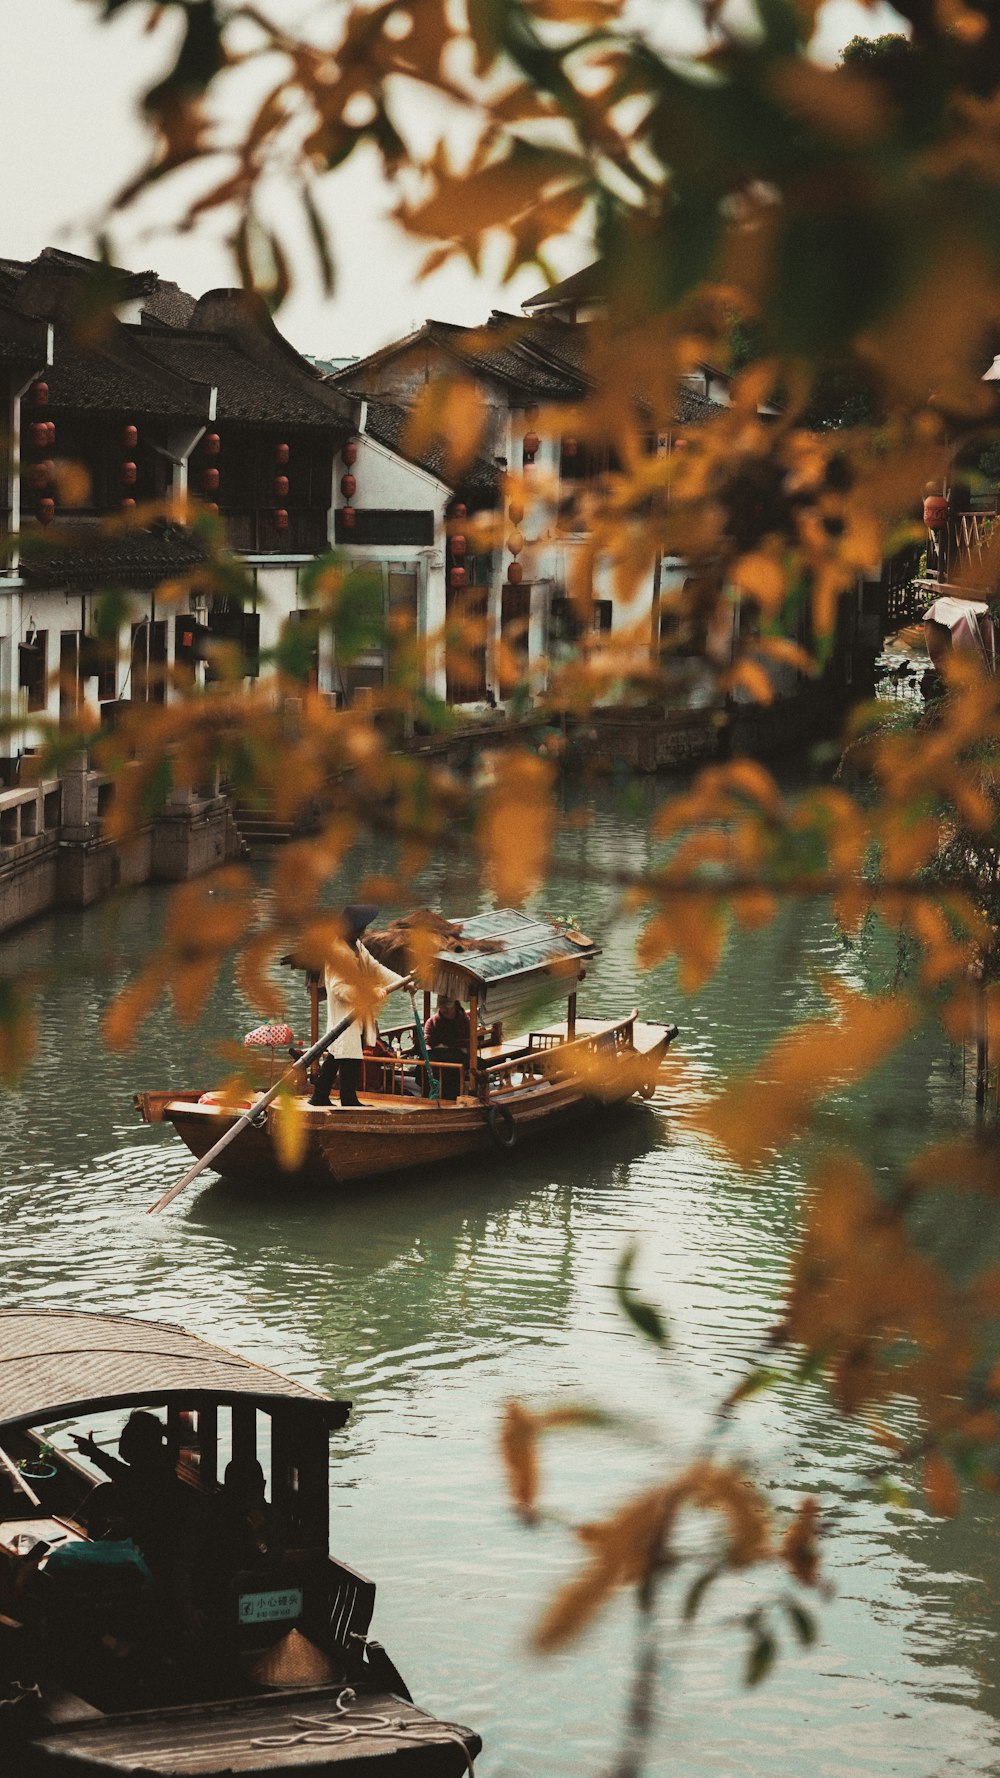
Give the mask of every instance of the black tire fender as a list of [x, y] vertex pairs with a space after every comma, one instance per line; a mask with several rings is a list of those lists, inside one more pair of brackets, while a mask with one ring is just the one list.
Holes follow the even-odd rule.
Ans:
[[503, 1150], [512, 1149], [517, 1139], [516, 1125], [511, 1111], [504, 1105], [490, 1105], [487, 1120], [490, 1137], [496, 1147]]

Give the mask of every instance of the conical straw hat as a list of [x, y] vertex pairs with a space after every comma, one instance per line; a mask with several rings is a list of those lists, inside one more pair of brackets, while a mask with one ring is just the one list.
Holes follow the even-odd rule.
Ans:
[[325, 1654], [296, 1629], [291, 1629], [280, 1642], [262, 1653], [253, 1666], [253, 1675], [260, 1683], [270, 1685], [288, 1685], [322, 1683], [330, 1682], [339, 1676], [337, 1670]]

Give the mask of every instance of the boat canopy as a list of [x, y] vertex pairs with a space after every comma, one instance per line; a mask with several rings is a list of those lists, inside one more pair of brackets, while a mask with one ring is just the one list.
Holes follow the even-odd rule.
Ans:
[[494, 1019], [503, 1019], [528, 1002], [547, 998], [556, 993], [568, 996], [585, 973], [586, 962], [599, 954], [599, 947], [573, 927], [538, 918], [513, 909], [501, 909], [452, 922], [461, 932], [461, 949], [443, 947], [437, 952], [431, 986], [439, 993], [462, 999], [477, 995], [482, 1013]]
[[[961, 653], [975, 653], [992, 673], [996, 669], [996, 640], [989, 606], [985, 602], [945, 595], [937, 597], [923, 614], [923, 623], [936, 625], [951, 632], [951, 647]], [[928, 647], [934, 665], [940, 665], [933, 644], [929, 638]]]
[[0, 1428], [39, 1425], [94, 1411], [149, 1403], [186, 1406], [198, 1401], [235, 1404], [252, 1400], [265, 1411], [288, 1406], [331, 1428], [345, 1424], [351, 1404], [335, 1400], [250, 1360], [213, 1345], [176, 1326], [90, 1312], [49, 1309], [0, 1310]]

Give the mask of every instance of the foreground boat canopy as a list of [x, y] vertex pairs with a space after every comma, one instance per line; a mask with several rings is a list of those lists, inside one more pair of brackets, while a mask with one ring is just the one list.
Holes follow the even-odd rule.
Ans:
[[0, 1428], [38, 1425], [92, 1411], [152, 1403], [189, 1405], [201, 1399], [226, 1405], [253, 1400], [263, 1409], [287, 1407], [331, 1428], [345, 1424], [351, 1406], [348, 1402], [335, 1400], [175, 1326], [89, 1312], [42, 1309], [0, 1310]]

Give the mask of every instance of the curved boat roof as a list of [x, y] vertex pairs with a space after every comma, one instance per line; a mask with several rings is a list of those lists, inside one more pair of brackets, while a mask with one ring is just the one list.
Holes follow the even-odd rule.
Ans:
[[[437, 991], [464, 997], [471, 992], [479, 995], [483, 1012], [491, 1016], [506, 1016], [528, 1001], [543, 998], [554, 992], [570, 993], [583, 974], [586, 962], [599, 954], [599, 947], [573, 928], [511, 909], [499, 909], [455, 922], [461, 929], [462, 950], [439, 949], [435, 960], [433, 984]], [[482, 949], [477, 949], [476, 940], [484, 941]]]
[[0, 1428], [46, 1423], [91, 1411], [149, 1403], [190, 1402], [198, 1396], [222, 1403], [252, 1398], [264, 1409], [280, 1405], [316, 1411], [331, 1427], [345, 1424], [351, 1405], [326, 1396], [249, 1359], [212, 1345], [178, 1326], [86, 1311], [31, 1308], [0, 1310]]

